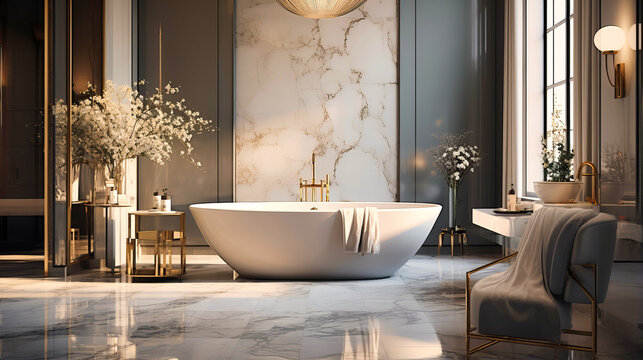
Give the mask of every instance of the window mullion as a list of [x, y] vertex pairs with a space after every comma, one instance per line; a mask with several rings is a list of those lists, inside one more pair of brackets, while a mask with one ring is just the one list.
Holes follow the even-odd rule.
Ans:
[[571, 106], [570, 101], [571, 97], [570, 94], [571, 90], [570, 85], [571, 66], [570, 62], [571, 56], [571, 33], [570, 29], [571, 23], [569, 20], [571, 7], [570, 6], [570, 0], [566, 0], [566, 12], [567, 14], [565, 28], [566, 26], [566, 62], [565, 60], [566, 68], [566, 110], [565, 114], [566, 118], [566, 148], [570, 150], [570, 130], [571, 126], [570, 111]]

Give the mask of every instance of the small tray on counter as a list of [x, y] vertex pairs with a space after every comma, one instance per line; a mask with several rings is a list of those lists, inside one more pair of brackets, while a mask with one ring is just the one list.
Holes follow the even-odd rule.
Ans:
[[518, 210], [512, 211], [505, 208], [498, 208], [492, 211], [497, 214], [514, 215], [525, 215], [533, 213], [533, 209]]

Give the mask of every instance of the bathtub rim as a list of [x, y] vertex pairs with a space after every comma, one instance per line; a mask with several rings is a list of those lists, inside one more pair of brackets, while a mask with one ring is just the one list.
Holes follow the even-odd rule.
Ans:
[[[318, 205], [322, 206], [332, 204], [358, 204], [361, 206], [347, 207], [343, 208], [377, 207], [378, 212], [403, 212], [434, 209], [441, 211], [443, 205], [432, 203], [390, 202], [227, 202], [211, 203], [202, 203], [190, 204], [189, 209], [209, 210], [239, 212], [276, 213], [337, 213], [340, 208], [332, 209], [291, 209], [267, 208], [262, 206], [285, 204], [305, 204], [312, 207]], [[394, 205], [400, 205], [403, 207], [379, 208], [377, 205], [389, 206]], [[239, 206], [235, 207], [232, 205], [247, 205], [248, 207]], [[260, 205], [261, 207], [252, 208], [252, 205]]]

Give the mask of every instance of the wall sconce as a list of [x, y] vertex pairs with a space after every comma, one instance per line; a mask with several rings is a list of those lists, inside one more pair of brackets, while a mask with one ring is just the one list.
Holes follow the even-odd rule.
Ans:
[[[624, 63], [614, 64], [614, 55], [622, 48], [625, 43], [625, 33], [619, 26], [606, 26], [597, 31], [594, 37], [594, 43], [597, 49], [601, 51], [605, 56], [605, 62], [607, 77], [611, 85], [615, 90], [614, 94], [615, 98], [621, 98], [625, 96], [625, 90], [624, 81], [625, 83]], [[614, 82], [611, 80], [607, 63], [607, 56], [612, 55], [612, 63], [614, 70]]]

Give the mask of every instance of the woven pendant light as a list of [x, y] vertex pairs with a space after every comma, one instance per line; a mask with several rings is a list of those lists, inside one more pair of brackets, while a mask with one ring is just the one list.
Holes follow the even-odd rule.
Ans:
[[287, 10], [293, 13], [304, 17], [317, 19], [326, 18], [332, 18], [344, 15], [354, 10], [363, 4], [367, 0], [278, 0], [276, 1]]

